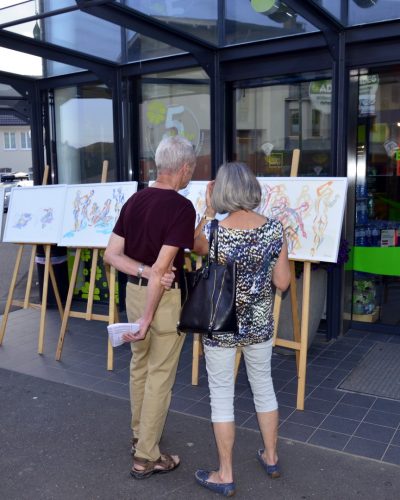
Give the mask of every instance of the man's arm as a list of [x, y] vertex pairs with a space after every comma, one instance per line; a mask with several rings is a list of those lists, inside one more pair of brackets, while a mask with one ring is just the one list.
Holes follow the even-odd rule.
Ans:
[[163, 245], [159, 253], [157, 260], [151, 268], [150, 278], [147, 286], [146, 305], [142, 317], [137, 320], [140, 325], [140, 331], [135, 334], [126, 334], [123, 336], [124, 340], [130, 342], [144, 339], [146, 335], [162, 296], [164, 292], [164, 288], [161, 283], [162, 276], [170, 270], [179, 248], [167, 245]]
[[[127, 256], [124, 252], [125, 239], [117, 234], [112, 233], [109, 240], [107, 247], [104, 253], [104, 262], [110, 265], [120, 271], [132, 276], [137, 276], [139, 268], [142, 264], [138, 261]], [[170, 267], [165, 274], [160, 278], [160, 282], [166, 289], [170, 289], [175, 275]], [[144, 266], [141, 276], [149, 280], [151, 273], [151, 266]]]

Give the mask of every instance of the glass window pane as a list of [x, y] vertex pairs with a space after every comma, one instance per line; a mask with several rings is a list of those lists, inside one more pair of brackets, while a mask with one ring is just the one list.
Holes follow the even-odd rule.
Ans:
[[76, 3], [75, 0], [29, 0], [31, 1], [23, 0], [0, 0], [0, 25], [5, 23], [14, 22], [34, 15], [38, 13], [48, 13], [60, 9], [68, 7], [76, 7]]
[[347, 26], [364, 24], [400, 18], [400, 10], [398, 0], [317, 0], [312, 0], [316, 3], [320, 5], [336, 18], [343, 24]]
[[116, 172], [114, 147], [112, 99], [110, 90], [106, 86], [96, 85], [86, 85], [56, 89], [54, 93], [54, 102], [56, 122], [55, 126], [58, 178], [58, 182], [70, 184], [80, 183], [99, 182], [101, 178], [103, 160], [109, 160], [108, 181], [116, 181]]
[[235, 159], [247, 163], [258, 176], [289, 176], [293, 149], [297, 148], [301, 149], [299, 171], [299, 176], [328, 176], [330, 171], [331, 155], [330, 129], [331, 125], [331, 80], [320, 80], [311, 82], [305, 81], [294, 84], [284, 84], [253, 88], [240, 88], [236, 90], [235, 119], [235, 138], [234, 151]]
[[199, 2], [198, 0], [159, 0], [155, 2], [150, 2], [147, 0], [120, 0], [120, 3], [128, 7], [150, 16], [176, 29], [181, 30], [203, 40], [213, 44], [218, 44], [217, 22], [218, 14], [218, 1], [214, 0], [204, 0]]
[[[167, 74], [158, 74], [151, 78], [143, 79], [142, 88], [142, 102], [140, 106], [141, 143], [140, 154], [140, 181], [147, 182], [156, 178], [156, 172], [154, 160], [155, 151], [161, 139], [166, 136], [179, 134], [188, 138], [194, 146], [197, 158], [197, 166], [192, 180], [210, 180], [211, 172], [210, 139], [210, 94], [208, 77], [203, 80], [203, 71], [192, 71], [188, 72], [171, 72]], [[181, 82], [184, 77], [185, 83]]]
[[127, 63], [128, 62], [133, 62], [143, 60], [153, 59], [184, 53], [184, 51], [182, 50], [159, 41], [131, 31], [126, 31]]
[[0, 71], [4, 71], [27, 76], [38, 77], [43, 76], [42, 58], [34, 56], [29, 54], [0, 47]]
[[257, 40], [274, 38], [308, 32], [319, 31], [315, 27], [288, 7], [283, 1], [277, 0], [253, 0], [244, 2], [241, 0], [231, 0], [226, 1], [225, 44], [235, 44]]

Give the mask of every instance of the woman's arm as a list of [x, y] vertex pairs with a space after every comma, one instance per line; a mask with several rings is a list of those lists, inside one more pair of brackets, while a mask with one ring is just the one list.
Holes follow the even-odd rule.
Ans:
[[290, 281], [291, 276], [288, 255], [287, 245], [286, 240], [284, 235], [283, 238], [283, 243], [281, 251], [277, 261], [273, 269], [272, 274], [272, 281], [275, 286], [282, 291], [284, 291], [289, 287]]

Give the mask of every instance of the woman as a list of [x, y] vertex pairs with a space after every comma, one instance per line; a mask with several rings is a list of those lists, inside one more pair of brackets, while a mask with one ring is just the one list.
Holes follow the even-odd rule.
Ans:
[[210, 472], [199, 469], [195, 475], [197, 482], [204, 487], [225, 496], [232, 496], [235, 492], [232, 465], [232, 453], [235, 435], [234, 418], [234, 372], [236, 348], [241, 346], [252, 391], [259, 424], [265, 448], [258, 451], [257, 457], [267, 474], [274, 479], [280, 476], [276, 446], [277, 442], [278, 415], [277, 404], [271, 377], [271, 361], [273, 326], [271, 282], [282, 291], [289, 287], [290, 275], [287, 248], [281, 223], [273, 219], [267, 219], [254, 211], [261, 201], [261, 188], [255, 176], [246, 165], [239, 163], [228, 163], [220, 167], [215, 182], [208, 185], [206, 199], [206, 211], [195, 233], [194, 251], [202, 256], [208, 253], [209, 221], [218, 213], [229, 213], [218, 225], [218, 258], [222, 263], [232, 259], [237, 262], [236, 308], [239, 330], [237, 335], [230, 334], [215, 336], [212, 340], [204, 337], [203, 342], [210, 390], [212, 421], [219, 457], [219, 470]]

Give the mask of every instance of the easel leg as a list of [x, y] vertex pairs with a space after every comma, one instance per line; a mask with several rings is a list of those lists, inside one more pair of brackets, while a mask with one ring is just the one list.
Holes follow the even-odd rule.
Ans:
[[90, 277], [89, 285], [89, 289], [87, 303], [86, 316], [86, 320], [91, 320], [92, 316], [93, 308], [94, 294], [96, 277], [96, 273], [98, 261], [98, 249], [92, 249], [92, 257]]
[[0, 346], [3, 340], [8, 319], [8, 317], [11, 306], [17, 278], [22, 256], [24, 246], [20, 245], [18, 250], [15, 264], [9, 291], [4, 313], [3, 316], [0, 331]]
[[42, 299], [41, 307], [40, 324], [39, 329], [38, 352], [39, 354], [43, 354], [44, 340], [45, 325], [47, 305], [48, 287], [49, 274], [50, 260], [50, 253], [51, 245], [45, 245], [45, 264], [43, 284]]
[[299, 366], [298, 381], [297, 404], [297, 409], [304, 410], [305, 389], [306, 379], [307, 352], [308, 344], [308, 336], [310, 291], [311, 271], [311, 262], [304, 262], [303, 290], [302, 315], [301, 326], [301, 340], [300, 345]]
[[31, 251], [31, 255], [28, 273], [26, 288], [24, 301], [23, 308], [26, 309], [29, 307], [30, 296], [32, 284], [33, 275], [33, 271], [35, 262], [35, 258], [37, 249], [37, 245], [33, 245]]
[[69, 316], [71, 309], [73, 294], [76, 281], [80, 259], [81, 253], [81, 249], [77, 249], [76, 252], [73, 267], [71, 274], [70, 283], [64, 312], [60, 332], [56, 354], [56, 359], [58, 362], [61, 358], [62, 350]]
[[60, 295], [59, 292], [54, 272], [54, 268], [50, 262], [49, 272], [52, 285], [58, 308], [60, 315], [61, 321], [63, 317], [63, 308]]
[[[111, 324], [115, 321], [115, 311], [116, 310], [115, 303], [115, 285], [116, 273], [115, 268], [111, 267], [110, 269], [109, 284], [109, 319], [108, 323]], [[113, 348], [108, 338], [107, 364], [107, 370], [113, 370]]]
[[[299, 343], [301, 340], [301, 336], [299, 326], [299, 319], [297, 297], [297, 286], [295, 272], [295, 261], [289, 261], [290, 271], [291, 274], [290, 291], [291, 306], [293, 327], [294, 341]], [[299, 373], [299, 351], [296, 350], [296, 359], [297, 373]]]

